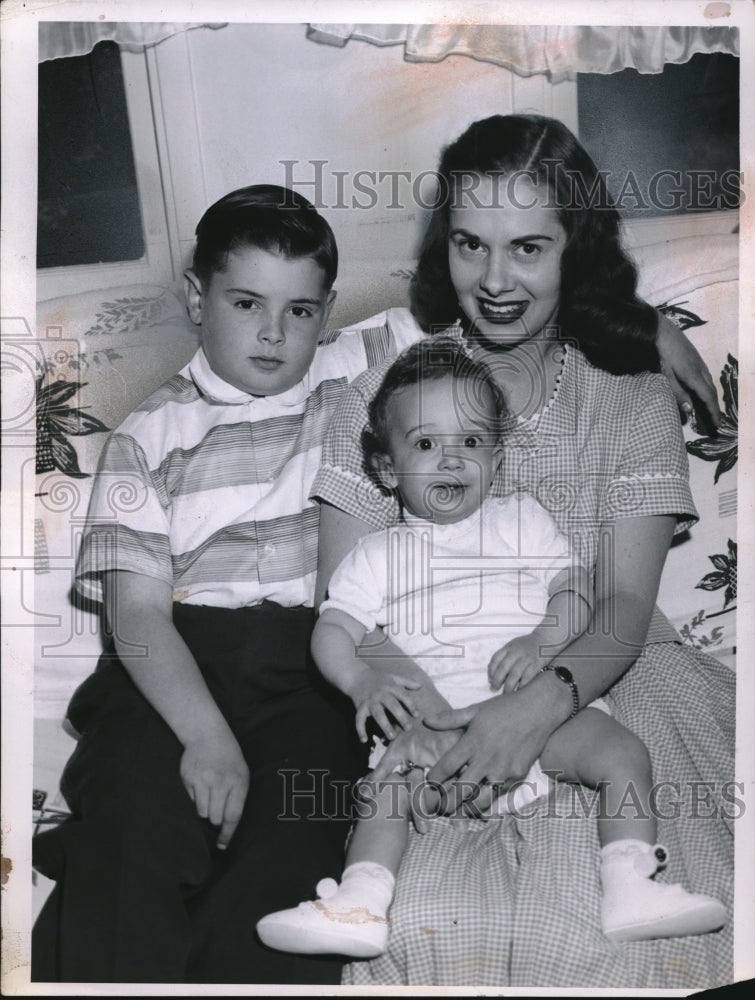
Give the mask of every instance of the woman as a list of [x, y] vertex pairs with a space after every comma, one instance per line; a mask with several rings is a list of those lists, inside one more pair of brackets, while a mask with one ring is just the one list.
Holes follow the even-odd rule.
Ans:
[[[575, 641], [556, 661], [569, 672], [544, 672], [530, 684], [452, 713], [415, 666], [390, 661], [390, 667], [423, 679], [425, 723], [395, 738], [374, 776], [382, 777], [398, 764], [432, 765], [428, 778], [446, 784], [446, 811], [413, 836], [399, 878], [388, 955], [347, 969], [347, 982], [509, 986], [702, 987], [731, 980], [731, 928], [701, 937], [613, 946], [599, 934], [595, 822], [586, 795], [566, 785], [534, 816], [483, 821], [452, 816], [466, 798], [484, 810], [495, 793], [525, 774], [551, 734], [581, 705], [611, 689], [619, 719], [648, 743], [654, 768], [661, 839], [669, 851], [668, 880], [732, 902], [731, 762], [734, 716], [733, 679], [726, 667], [682, 644], [670, 624], [653, 605], [671, 537], [697, 518], [687, 483], [686, 458], [671, 393], [657, 372], [656, 312], [635, 297], [636, 272], [620, 246], [618, 215], [610, 209], [595, 165], [562, 123], [537, 116], [498, 116], [473, 124], [441, 157], [437, 202], [412, 287], [412, 312], [389, 310], [387, 325], [414, 324], [418, 336], [460, 324], [471, 354], [489, 363], [518, 419], [492, 490], [499, 495], [526, 489], [547, 509], [595, 573], [595, 628]], [[331, 428], [315, 490], [321, 501], [320, 594], [333, 569], [359, 536], [396, 519], [395, 501], [372, 484], [363, 469], [360, 442], [368, 402], [383, 374], [373, 369], [352, 385]]]

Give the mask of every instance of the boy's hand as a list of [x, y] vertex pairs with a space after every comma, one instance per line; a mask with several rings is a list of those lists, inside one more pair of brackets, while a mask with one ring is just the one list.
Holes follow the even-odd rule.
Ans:
[[498, 690], [503, 684], [503, 691], [509, 693], [529, 682], [539, 673], [548, 660], [539, 654], [539, 642], [532, 633], [511, 640], [493, 655], [488, 666], [488, 677], [491, 689]]
[[419, 689], [421, 684], [395, 674], [380, 674], [367, 669], [354, 683], [348, 692], [356, 707], [356, 728], [361, 742], [367, 742], [366, 722], [369, 717], [374, 718], [388, 740], [394, 739], [396, 732], [385, 712], [389, 712], [403, 729], [407, 729], [418, 713], [414, 701], [407, 695], [406, 691]]
[[213, 732], [187, 744], [180, 764], [180, 775], [188, 793], [194, 802], [199, 816], [220, 827], [217, 846], [221, 851], [227, 847], [241, 818], [249, 784], [249, 771], [237, 742], [229, 730]]

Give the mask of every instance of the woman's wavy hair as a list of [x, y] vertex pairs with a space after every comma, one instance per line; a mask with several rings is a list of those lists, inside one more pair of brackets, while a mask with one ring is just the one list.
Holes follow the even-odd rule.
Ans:
[[411, 286], [411, 311], [423, 329], [431, 333], [448, 327], [458, 319], [461, 311], [451, 280], [448, 258], [449, 215], [456, 193], [454, 180], [474, 174], [506, 176], [525, 171], [535, 183], [549, 191], [549, 204], [556, 208], [567, 239], [561, 262], [560, 306], [557, 321], [564, 335], [574, 340], [592, 364], [616, 375], [660, 369], [656, 341], [658, 313], [636, 296], [637, 272], [621, 245], [619, 214], [611, 203], [604, 180], [593, 161], [566, 126], [554, 119], [538, 115], [498, 115], [473, 123], [458, 139], [443, 150], [437, 176], [438, 183], [432, 216], [420, 250], [416, 273]]

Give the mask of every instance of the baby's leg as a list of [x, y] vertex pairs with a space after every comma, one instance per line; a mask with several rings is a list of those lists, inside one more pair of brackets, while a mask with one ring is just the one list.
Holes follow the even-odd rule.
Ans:
[[694, 935], [719, 929], [727, 920], [726, 908], [719, 901], [706, 895], [689, 893], [681, 885], [669, 885], [653, 881], [653, 877], [666, 860], [665, 848], [655, 845], [657, 826], [650, 804], [652, 773], [648, 752], [641, 740], [611, 717], [597, 709], [586, 708], [552, 735], [540, 757], [542, 769], [561, 771], [562, 780], [575, 781], [599, 789], [598, 830], [601, 842], [601, 879], [602, 887], [601, 916], [603, 932], [610, 940], [623, 941]]
[[410, 789], [404, 777], [393, 775], [377, 784], [363, 782], [357, 789], [357, 821], [347, 850], [345, 867], [340, 886], [332, 879], [323, 879], [317, 886], [318, 901], [304, 902], [294, 908], [270, 914], [257, 923], [259, 937], [268, 947], [300, 954], [341, 954], [359, 958], [375, 957], [386, 950], [388, 935], [387, 911], [392, 901], [395, 878], [408, 840], [409, 802]]
[[408, 825], [410, 813], [410, 789], [405, 777], [395, 774], [380, 782], [362, 782], [356, 788], [358, 822], [354, 826], [347, 850], [345, 868], [359, 862], [372, 862], [384, 866], [396, 877], [408, 840]]
[[652, 770], [647, 749], [639, 738], [606, 713], [594, 708], [587, 708], [559, 728], [550, 738], [541, 755], [540, 762], [544, 770], [561, 771], [560, 780], [577, 782], [599, 790], [599, 806], [598, 831], [602, 846], [617, 840], [631, 838], [654, 844], [657, 832], [656, 819], [648, 805], [652, 783]]

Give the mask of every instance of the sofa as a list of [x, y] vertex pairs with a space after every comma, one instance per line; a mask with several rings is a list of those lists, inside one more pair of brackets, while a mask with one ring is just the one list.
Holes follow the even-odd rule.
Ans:
[[[65, 724], [66, 704], [77, 685], [94, 667], [102, 646], [99, 608], [85, 605], [72, 591], [76, 555], [98, 457], [106, 437], [137, 404], [189, 360], [199, 343], [198, 330], [188, 319], [179, 289], [155, 285], [134, 285], [42, 301], [37, 313], [37, 457], [35, 483], [34, 562], [36, 630], [34, 648], [35, 702], [34, 829], [62, 818], [66, 808], [58, 789], [59, 775], [75, 739]], [[640, 273], [640, 293], [681, 327], [702, 354], [716, 382], [724, 416], [719, 436], [709, 437], [691, 421], [684, 428], [693, 491], [701, 522], [674, 542], [666, 562], [658, 602], [677, 629], [682, 641], [710, 652], [734, 668], [736, 641], [737, 507], [738, 235], [732, 234], [666, 240], [633, 251]], [[337, 326], [351, 325], [390, 306], [406, 304], [413, 262], [375, 260], [344, 268], [336, 286], [340, 295], [332, 319]], [[113, 503], [126, 505], [134, 499], [122, 494]]]

